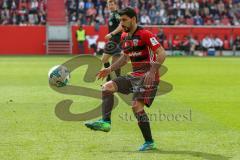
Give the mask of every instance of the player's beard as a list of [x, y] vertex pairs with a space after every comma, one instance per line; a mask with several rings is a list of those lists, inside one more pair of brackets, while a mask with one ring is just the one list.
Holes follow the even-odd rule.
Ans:
[[130, 23], [126, 26], [122, 25], [122, 27], [124, 31], [125, 32], [129, 33], [130, 32], [132, 27], [132, 23]]

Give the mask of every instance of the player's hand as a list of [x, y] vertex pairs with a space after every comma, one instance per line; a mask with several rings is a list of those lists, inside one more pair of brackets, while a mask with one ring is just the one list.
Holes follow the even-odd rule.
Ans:
[[109, 67], [107, 68], [105, 68], [99, 71], [96, 76], [97, 76], [98, 80], [100, 79], [104, 80], [103, 79], [108, 76], [111, 72], [111, 68]]
[[155, 74], [149, 71], [149, 73], [148, 71], [145, 75], [144, 82], [144, 86], [148, 88], [152, 86], [153, 84], [154, 79], [155, 81]]
[[112, 37], [111, 33], [107, 34], [105, 37], [105, 39], [108, 40], [111, 38], [112, 38]]

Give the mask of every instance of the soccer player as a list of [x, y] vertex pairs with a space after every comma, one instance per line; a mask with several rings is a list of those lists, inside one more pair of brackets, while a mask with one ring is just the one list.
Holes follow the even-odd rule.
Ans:
[[[115, 44], [119, 44], [120, 42], [122, 28], [120, 24], [120, 17], [118, 13], [118, 8], [116, 0], [107, 0], [108, 9], [110, 10], [110, 15], [108, 24], [108, 28], [109, 32], [105, 37], [105, 39], [109, 40], [115, 43]], [[110, 65], [109, 60], [112, 55], [112, 63], [113, 63], [119, 59], [121, 51], [118, 47], [117, 49], [112, 49], [108, 51], [105, 50], [105, 54], [104, 52], [102, 58], [102, 63], [103, 63], [105, 68], [108, 68]], [[117, 77], [120, 76], [120, 69], [118, 69], [114, 71]], [[107, 76], [107, 81], [110, 81], [111, 79], [110, 75]], [[108, 43], [106, 44], [110, 44], [110, 45], [112, 44]]]
[[[139, 149], [141, 151], [157, 149], [153, 140], [150, 127], [149, 119], [144, 109], [144, 106], [150, 107], [153, 101], [156, 94], [159, 81], [159, 70], [166, 57], [165, 51], [157, 40], [155, 36], [149, 31], [137, 25], [137, 15], [133, 8], [128, 7], [119, 11], [121, 23], [124, 33], [123, 31], [121, 38], [123, 41], [123, 46], [128, 46], [128, 51], [123, 47], [123, 53], [117, 62], [116, 62], [109, 67], [103, 69], [99, 71], [98, 75], [97, 75], [99, 79], [104, 78], [108, 75], [113, 71], [120, 68], [125, 65], [130, 58], [132, 65], [133, 71], [130, 75], [122, 76], [116, 78], [104, 84], [102, 90], [102, 119], [94, 122], [88, 122], [84, 124], [89, 128], [95, 130], [108, 132], [111, 128], [111, 113], [113, 106], [114, 101], [113, 92], [119, 92], [125, 94], [133, 93], [132, 102], [132, 109], [138, 122], [138, 125], [141, 131], [144, 138], [145, 142]], [[132, 43], [131, 49], [129, 47]]]

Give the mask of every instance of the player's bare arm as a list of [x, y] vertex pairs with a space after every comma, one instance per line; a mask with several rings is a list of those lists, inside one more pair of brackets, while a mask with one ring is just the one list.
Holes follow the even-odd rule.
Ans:
[[126, 64], [127, 64], [128, 60], [129, 60], [129, 56], [125, 54], [122, 54], [120, 58], [114, 63], [109, 67], [107, 68], [105, 68], [99, 71], [97, 75], [98, 79], [103, 79], [113, 71], [114, 71], [120, 68]]
[[123, 28], [122, 30], [122, 27], [120, 23], [119, 26], [113, 31], [105, 36], [105, 39], [108, 40], [114, 36], [115, 35], [121, 32], [122, 32]]
[[150, 71], [147, 72], [145, 76], [144, 83], [147, 86], [151, 86], [154, 80], [155, 80], [155, 76], [158, 71], [159, 73], [159, 70], [164, 61], [166, 57], [166, 54], [164, 49], [162, 48], [164, 47], [160, 47], [155, 51], [156, 57], [156, 61], [151, 63], [151, 66]]

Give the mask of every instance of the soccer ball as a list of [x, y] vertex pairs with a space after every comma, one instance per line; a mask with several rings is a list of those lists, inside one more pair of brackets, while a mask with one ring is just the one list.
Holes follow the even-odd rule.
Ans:
[[62, 65], [58, 65], [53, 67], [49, 70], [48, 75], [49, 84], [57, 87], [63, 87], [67, 85], [69, 81], [70, 77], [70, 73], [68, 69], [66, 69], [68, 68]]

